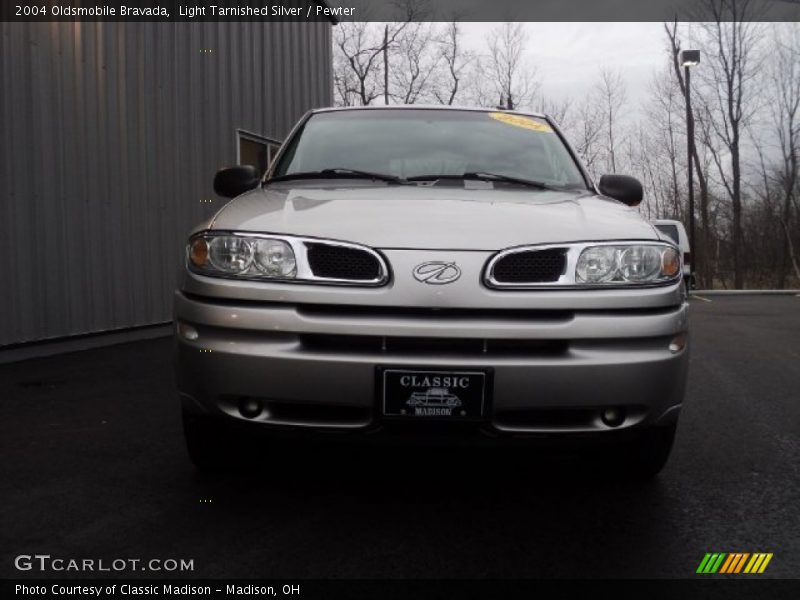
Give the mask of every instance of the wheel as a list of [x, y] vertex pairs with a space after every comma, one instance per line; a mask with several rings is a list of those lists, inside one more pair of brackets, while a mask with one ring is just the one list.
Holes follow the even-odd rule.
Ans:
[[616, 450], [616, 459], [620, 475], [627, 479], [640, 480], [652, 479], [662, 470], [668, 460], [673, 444], [678, 424], [673, 424], [669, 426], [652, 427], [639, 438], [625, 443]]
[[240, 436], [234, 436], [230, 428], [223, 422], [217, 419], [190, 413], [183, 410], [183, 423], [184, 435], [190, 459], [200, 471], [220, 471], [229, 470], [241, 464], [243, 453], [243, 441]]

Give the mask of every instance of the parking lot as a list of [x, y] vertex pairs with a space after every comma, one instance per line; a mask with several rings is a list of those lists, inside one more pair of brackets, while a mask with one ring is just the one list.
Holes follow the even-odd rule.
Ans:
[[699, 297], [692, 300], [692, 359], [688, 393], [672, 458], [659, 479], [647, 484], [624, 483], [606, 478], [601, 471], [587, 478], [561, 458], [486, 462], [469, 455], [432, 456], [430, 462], [383, 461], [380, 454], [356, 453], [347, 469], [333, 469], [265, 451], [263, 470], [204, 478], [196, 473], [185, 454], [171, 368], [171, 339], [156, 339], [0, 366], [0, 441], [1, 457], [0, 576], [20, 577], [12, 562], [17, 554], [45, 553], [66, 558], [193, 558], [195, 577], [444, 577], [692, 577], [705, 552], [771, 552], [775, 555], [763, 577], [800, 577], [800, 300], [797, 296]]

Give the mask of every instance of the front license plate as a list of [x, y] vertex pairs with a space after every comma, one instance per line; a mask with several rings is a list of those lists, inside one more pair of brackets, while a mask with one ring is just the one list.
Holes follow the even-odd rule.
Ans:
[[424, 419], [459, 420], [480, 419], [484, 414], [489, 392], [487, 372], [479, 371], [412, 370], [386, 368], [382, 372], [382, 390], [383, 414], [388, 417], [400, 417]]

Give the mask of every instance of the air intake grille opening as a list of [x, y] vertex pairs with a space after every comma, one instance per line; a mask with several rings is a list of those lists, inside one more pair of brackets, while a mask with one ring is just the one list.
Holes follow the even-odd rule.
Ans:
[[298, 336], [304, 351], [313, 352], [344, 354], [374, 354], [404, 356], [456, 356], [531, 357], [535, 356], [548, 357], [561, 357], [568, 351], [568, 342], [564, 340], [487, 339], [463, 338], [448, 338], [341, 335], [304, 333]]
[[372, 254], [366, 251], [355, 248], [318, 243], [307, 243], [307, 255], [310, 268], [314, 276], [329, 279], [335, 279], [357, 281], [375, 281], [381, 278], [381, 266], [379, 260]]
[[562, 248], [551, 248], [542, 250], [531, 250], [508, 254], [499, 259], [494, 265], [492, 274], [495, 281], [499, 283], [507, 283], [516, 284], [557, 282], [565, 271], [566, 265], [566, 250]]

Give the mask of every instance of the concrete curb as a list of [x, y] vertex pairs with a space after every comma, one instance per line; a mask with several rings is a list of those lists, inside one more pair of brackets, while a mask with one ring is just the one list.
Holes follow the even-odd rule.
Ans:
[[11, 363], [34, 358], [38, 358], [86, 350], [118, 344], [169, 336], [173, 330], [172, 322], [140, 326], [118, 330], [91, 333], [68, 337], [43, 340], [4, 347], [0, 347], [0, 364]]

